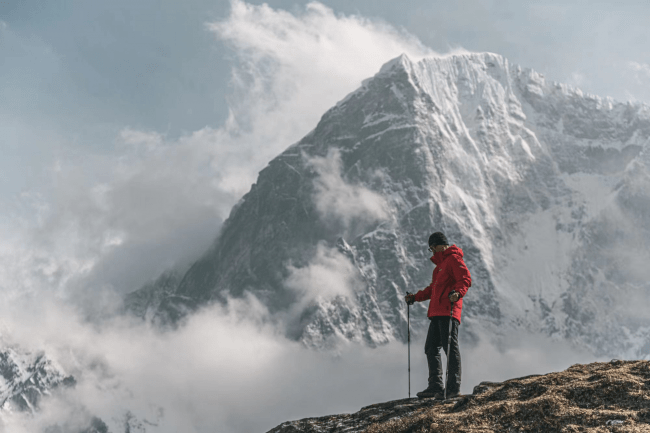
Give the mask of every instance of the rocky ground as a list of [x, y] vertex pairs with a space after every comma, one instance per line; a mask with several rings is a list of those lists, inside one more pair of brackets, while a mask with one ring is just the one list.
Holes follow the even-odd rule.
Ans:
[[356, 432], [379, 433], [458, 432], [650, 432], [650, 361], [621, 361], [615, 360], [607, 363], [576, 364], [564, 371], [544, 375], [523, 377], [500, 382], [483, 382], [475, 387], [472, 394], [446, 401], [407, 399], [377, 404], [363, 408], [357, 413], [306, 419], [283, 423], [268, 433], [293, 433], [297, 432], [320, 433], [349, 433]]

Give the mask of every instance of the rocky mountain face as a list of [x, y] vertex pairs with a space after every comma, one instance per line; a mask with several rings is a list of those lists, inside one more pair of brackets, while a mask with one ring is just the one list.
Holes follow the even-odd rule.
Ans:
[[0, 388], [0, 409], [7, 411], [34, 411], [38, 409], [41, 399], [49, 395], [57, 389], [74, 386], [76, 382], [73, 377], [64, 375], [61, 369], [43, 354], [29, 354], [21, 353], [13, 349], [7, 348], [0, 352], [0, 373], [2, 382]]
[[[164, 322], [174, 321], [201, 306], [251, 294], [258, 298], [285, 328], [286, 335], [311, 347], [326, 348], [339, 338], [376, 346], [395, 339], [406, 341], [406, 311], [403, 295], [427, 287], [433, 267], [427, 249], [428, 234], [439, 230], [463, 250], [474, 282], [464, 301], [464, 338], [477, 338], [480, 329], [501, 336], [520, 329], [568, 340], [599, 355], [642, 357], [650, 355], [650, 320], [645, 313], [650, 279], [647, 263], [650, 256], [650, 106], [619, 102], [582, 93], [579, 89], [548, 81], [539, 73], [513, 65], [497, 54], [481, 53], [412, 60], [404, 55], [387, 63], [377, 74], [323, 115], [315, 129], [268, 164], [254, 185], [234, 209], [212, 247], [180, 278], [166, 278], [127, 297], [126, 306], [141, 316]], [[413, 306], [412, 325], [415, 333], [424, 332], [426, 304]]]
[[[16, 347], [6, 347], [0, 351], [0, 431], [6, 431], [3, 417], [8, 414], [19, 413], [29, 416], [37, 416], [48, 399], [76, 386], [77, 382], [73, 376], [66, 374], [61, 366], [44, 352], [32, 353]], [[49, 425], [40, 430], [44, 433], [109, 433], [107, 432], [143, 433], [147, 431], [142, 421], [136, 418], [129, 412], [124, 415], [123, 419], [118, 420], [119, 428], [110, 430], [107, 424], [101, 419], [88, 412], [87, 408], [79, 407], [75, 413], [75, 421]]]
[[647, 393], [650, 388], [650, 367], [647, 361], [614, 361], [607, 363], [577, 364], [562, 372], [511, 379], [504, 382], [483, 382], [475, 387], [472, 394], [442, 401], [431, 399], [406, 399], [376, 404], [363, 408], [357, 413], [326, 416], [286, 422], [272, 429], [268, 433], [352, 433], [357, 432], [380, 433], [431, 432], [474, 432], [497, 431], [540, 432], [592, 432], [606, 431], [621, 432], [648, 431], [650, 427], [650, 413], [647, 402]]

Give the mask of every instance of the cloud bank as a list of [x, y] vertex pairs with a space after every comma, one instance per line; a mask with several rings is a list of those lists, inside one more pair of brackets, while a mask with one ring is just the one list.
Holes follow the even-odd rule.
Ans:
[[317, 246], [315, 254], [306, 267], [296, 268], [289, 263], [288, 267], [289, 275], [285, 282], [286, 287], [296, 292], [299, 296], [298, 302], [291, 308], [298, 314], [302, 313], [303, 309], [313, 301], [318, 300], [330, 300], [338, 296], [344, 297], [354, 302], [356, 298], [354, 294], [354, 287], [362, 283], [358, 271], [346, 256], [341, 253], [335, 248], [329, 247], [322, 241]]
[[370, 224], [388, 219], [390, 215], [388, 203], [382, 196], [360, 183], [352, 183], [343, 178], [341, 157], [339, 149], [330, 149], [326, 157], [314, 157], [307, 162], [317, 175], [314, 181], [314, 187], [315, 191], [313, 199], [322, 220], [330, 224], [345, 237], [352, 237]]

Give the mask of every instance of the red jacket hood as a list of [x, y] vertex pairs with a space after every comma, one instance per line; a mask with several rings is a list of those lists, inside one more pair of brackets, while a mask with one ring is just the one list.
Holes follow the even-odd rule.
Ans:
[[435, 253], [430, 259], [436, 266], [439, 266], [445, 259], [451, 255], [455, 254], [462, 258], [464, 254], [462, 250], [455, 245], [450, 246], [450, 247], [443, 251]]

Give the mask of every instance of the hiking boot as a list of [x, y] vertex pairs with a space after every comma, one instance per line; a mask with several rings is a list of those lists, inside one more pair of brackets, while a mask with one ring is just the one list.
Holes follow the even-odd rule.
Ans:
[[446, 396], [447, 399], [454, 398], [460, 396], [460, 391], [458, 390], [450, 390], [452, 391], [447, 391]]
[[416, 394], [418, 398], [434, 398], [437, 400], [442, 400], [443, 398], [443, 391], [438, 388], [430, 386], [428, 388]]

